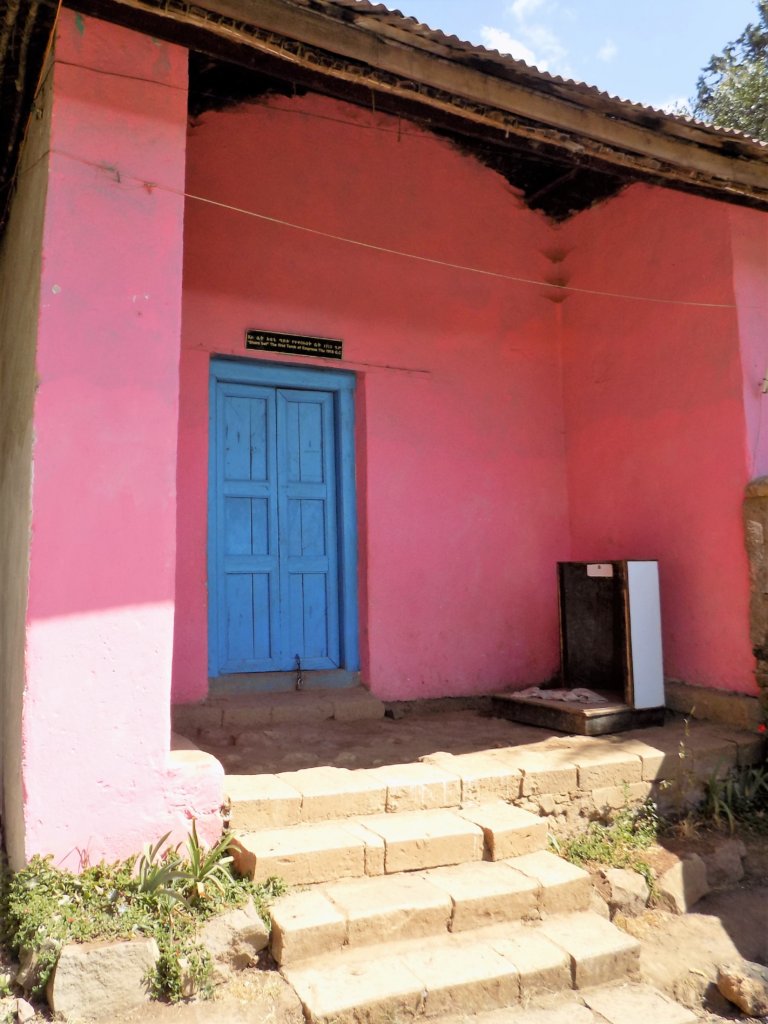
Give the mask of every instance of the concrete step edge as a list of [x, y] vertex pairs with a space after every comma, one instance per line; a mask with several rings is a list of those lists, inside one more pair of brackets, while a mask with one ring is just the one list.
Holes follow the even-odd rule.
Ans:
[[405, 813], [409, 811], [468, 806], [495, 800], [510, 803], [520, 798], [521, 772], [487, 758], [485, 773], [481, 766], [468, 769], [425, 761], [353, 770], [330, 766], [324, 766], [274, 774], [228, 775], [225, 780], [232, 828], [250, 829], [287, 826], [299, 823], [385, 812]]
[[547, 842], [546, 821], [519, 809], [500, 804], [488, 804], [466, 812], [456, 809], [435, 809], [397, 814], [383, 814], [296, 825], [253, 832], [235, 831], [233, 849], [236, 869], [260, 881], [272, 875], [283, 877], [288, 884], [311, 884], [352, 876], [391, 874], [405, 870], [417, 870], [469, 861], [500, 860], [545, 849]]
[[[172, 705], [173, 729], [193, 739], [200, 733], [213, 730], [234, 728], [239, 731], [273, 724], [331, 719], [357, 721], [384, 718], [385, 705], [364, 686], [312, 686], [300, 691], [292, 689], [257, 692], [249, 692], [245, 684], [240, 691], [235, 685], [230, 692], [216, 692], [200, 702]], [[211, 684], [212, 691], [218, 688], [214, 680]]]
[[465, 933], [487, 926], [540, 919], [547, 914], [587, 910], [593, 890], [589, 874], [546, 851], [497, 862], [474, 862], [411, 872], [322, 883], [277, 899], [272, 909], [272, 954], [278, 964], [295, 964], [316, 956], [412, 938]]
[[485, 1010], [515, 1006], [543, 992], [578, 989], [638, 976], [639, 944], [603, 919], [588, 913], [577, 913], [538, 924], [504, 925], [435, 938], [420, 938], [323, 956], [281, 968], [281, 973], [297, 992], [309, 1022], [333, 1021], [343, 1024], [389, 1016], [406, 1019], [464, 1011], [474, 1013]]

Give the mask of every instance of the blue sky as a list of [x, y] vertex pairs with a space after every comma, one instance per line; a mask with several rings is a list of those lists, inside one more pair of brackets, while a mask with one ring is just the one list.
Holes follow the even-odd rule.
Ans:
[[400, 3], [385, 0], [387, 6], [463, 39], [506, 52], [551, 73], [593, 84], [613, 95], [661, 108], [693, 96], [698, 73], [710, 56], [739, 35], [748, 22], [756, 20], [756, 0], [404, 0]]

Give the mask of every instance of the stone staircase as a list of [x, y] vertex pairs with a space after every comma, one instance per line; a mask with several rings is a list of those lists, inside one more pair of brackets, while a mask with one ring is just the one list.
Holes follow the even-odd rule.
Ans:
[[[236, 837], [233, 853], [238, 870], [260, 882], [278, 875], [291, 889], [273, 905], [272, 955], [301, 1000], [307, 1020], [316, 1024], [384, 1024], [449, 1014], [516, 1013], [555, 993], [585, 1001], [595, 985], [638, 980], [639, 944], [590, 908], [593, 894], [589, 874], [547, 851], [548, 828], [578, 827], [596, 813], [681, 789], [696, 791], [711, 773], [758, 760], [764, 750], [760, 737], [699, 723], [598, 738], [555, 735], [477, 717], [467, 720], [436, 715], [384, 723], [384, 706], [362, 690], [218, 698], [176, 711], [174, 726], [218, 757], [227, 769], [228, 822]], [[291, 749], [303, 757], [336, 759], [308, 761], [322, 766], [279, 770]], [[656, 1018], [655, 1024], [678, 1024], [680, 1007]], [[390, 765], [395, 749], [413, 760]]]
[[[547, 820], [498, 799], [468, 800], [460, 779], [431, 764], [409, 764], [364, 772], [322, 768], [284, 774], [268, 793], [257, 777], [231, 779], [231, 824], [237, 836], [235, 855], [237, 869], [261, 881], [276, 874], [298, 889], [275, 901], [271, 952], [301, 1000], [309, 1021], [338, 1023], [400, 1020], [459, 1011], [471, 1013], [516, 1005], [542, 993], [590, 986], [634, 976], [638, 971], [639, 944], [589, 909], [592, 892], [589, 874], [547, 851]], [[505, 789], [504, 775], [492, 773], [495, 794]], [[298, 786], [303, 797], [299, 805], [283, 789]], [[509, 769], [509, 785], [519, 787], [519, 778]], [[469, 783], [469, 795], [477, 793], [477, 776]]]

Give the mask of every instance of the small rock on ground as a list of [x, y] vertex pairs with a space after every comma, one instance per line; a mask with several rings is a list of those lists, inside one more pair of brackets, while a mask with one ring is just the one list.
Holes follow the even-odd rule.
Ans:
[[629, 916], [636, 916], [644, 912], [650, 893], [649, 888], [643, 876], [632, 870], [612, 868], [601, 871], [602, 883], [600, 887], [610, 909], [612, 918], [617, 912]]
[[709, 892], [706, 864], [698, 854], [691, 853], [675, 858], [675, 863], [658, 878], [658, 887], [661, 903], [668, 909], [679, 914], [684, 914], [691, 910], [695, 904]]
[[763, 1017], [768, 1015], [768, 968], [749, 961], [742, 960], [718, 966], [717, 985], [722, 995], [750, 1017]]
[[210, 952], [215, 964], [216, 981], [223, 981], [233, 971], [241, 971], [255, 962], [258, 953], [267, 946], [269, 939], [269, 931], [261, 919], [251, 899], [244, 907], [232, 910], [216, 916], [205, 923], [200, 929], [199, 940]]
[[146, 978], [159, 958], [158, 946], [153, 938], [118, 942], [71, 943], [64, 946], [46, 990], [49, 1004], [54, 1011], [68, 1017], [94, 1019], [110, 1014], [114, 1015], [149, 1001], [150, 995]]

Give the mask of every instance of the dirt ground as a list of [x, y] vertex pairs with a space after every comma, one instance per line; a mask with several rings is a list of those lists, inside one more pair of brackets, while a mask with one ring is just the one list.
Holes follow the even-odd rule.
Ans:
[[[573, 742], [573, 738], [481, 715], [451, 710], [437, 716], [412, 715], [368, 722], [321, 721], [260, 728], [230, 737], [219, 734], [196, 742], [219, 758], [228, 773], [238, 774], [295, 770], [321, 763], [356, 768], [408, 762], [439, 750], [457, 753], [536, 742], [549, 749]], [[761, 843], [750, 843], [750, 878], [744, 885], [707, 896], [685, 917], [654, 910], [622, 924], [642, 942], [641, 968], [644, 981], [697, 1012], [705, 1024], [746, 1020], [720, 998], [714, 985], [717, 964], [742, 957], [768, 964], [768, 837]], [[250, 969], [217, 990], [213, 1000], [170, 1006], [156, 1003], [100, 1024], [303, 1024], [304, 1017], [297, 997], [275, 969]], [[592, 1015], [579, 1003], [578, 992], [559, 997], [562, 1016], [541, 1018], [574, 1024]], [[503, 1024], [510, 1011], [495, 1011], [459, 1024]], [[674, 745], [681, 722], [664, 727], [667, 740]], [[685, 842], [694, 853], [705, 840], [694, 835]], [[50, 1015], [39, 1014], [36, 1021], [51, 1021]], [[692, 723], [692, 735], [704, 725]], [[434, 1024], [458, 1024], [447, 1018]]]
[[[650, 910], [641, 917], [623, 921], [622, 926], [641, 941], [641, 972], [644, 981], [697, 1012], [703, 1024], [748, 1021], [720, 996], [714, 983], [717, 964], [742, 957], [768, 965], [768, 877], [762, 882], [754, 882], [711, 894], [697, 904], [694, 912], [681, 916], [658, 910]], [[214, 999], [172, 1006], [155, 1003], [101, 1024], [303, 1024], [304, 1019], [298, 999], [276, 970], [250, 969], [216, 991]], [[563, 1012], [571, 1021], [579, 993], [569, 993], [562, 997]], [[499, 1010], [472, 1019], [475, 1024], [498, 1024], [503, 1018]], [[46, 1013], [35, 1018], [40, 1022], [52, 1020]]]
[[652, 909], [640, 918], [623, 922], [623, 926], [641, 941], [641, 972], [644, 980], [684, 1005], [701, 1012], [703, 1021], [747, 1021], [719, 994], [714, 981], [718, 964], [743, 958], [768, 965], [768, 884], [748, 885], [712, 893], [697, 903], [694, 912], [679, 916]]

